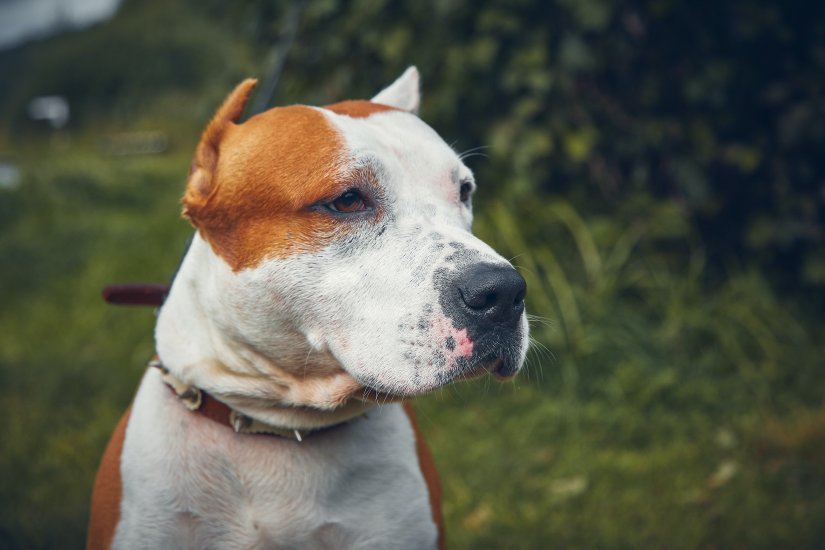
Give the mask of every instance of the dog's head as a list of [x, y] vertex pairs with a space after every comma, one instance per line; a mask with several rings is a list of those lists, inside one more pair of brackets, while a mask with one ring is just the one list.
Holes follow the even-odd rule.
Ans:
[[237, 124], [255, 81], [242, 82], [231, 94], [206, 129], [197, 150], [183, 201], [185, 213], [210, 251], [207, 265], [201, 265], [204, 308], [226, 348], [240, 355], [262, 357], [286, 371], [311, 377], [342, 369], [368, 394], [406, 396], [424, 393], [455, 380], [488, 372], [505, 379], [518, 373], [527, 350], [528, 326], [524, 309], [525, 281], [507, 261], [471, 233], [474, 175], [440, 136], [416, 116], [419, 103], [418, 72], [412, 68], [370, 101], [348, 101], [320, 108], [304, 106], [277, 107]]

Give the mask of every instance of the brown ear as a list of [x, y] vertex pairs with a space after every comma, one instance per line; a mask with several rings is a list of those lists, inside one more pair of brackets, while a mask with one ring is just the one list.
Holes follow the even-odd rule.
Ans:
[[219, 145], [227, 128], [238, 121], [242, 115], [252, 91], [257, 83], [257, 79], [246, 79], [233, 90], [215, 114], [204, 131], [197, 147], [190, 171], [185, 194], [182, 200], [184, 206], [183, 215], [193, 221], [199, 207], [203, 205], [214, 189], [215, 184], [213, 177], [218, 159]]

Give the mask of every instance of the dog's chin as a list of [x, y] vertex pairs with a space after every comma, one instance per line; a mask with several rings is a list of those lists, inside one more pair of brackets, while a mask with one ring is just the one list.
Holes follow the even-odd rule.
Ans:
[[502, 382], [512, 380], [517, 374], [521, 367], [521, 363], [511, 363], [500, 357], [492, 357], [473, 364], [454, 369], [451, 373], [441, 377], [429, 384], [420, 384], [413, 387], [405, 388], [396, 386], [391, 388], [384, 386], [378, 381], [363, 385], [363, 389], [352, 397], [362, 401], [382, 404], [401, 401], [431, 393], [441, 388], [456, 382], [473, 380], [490, 375]]

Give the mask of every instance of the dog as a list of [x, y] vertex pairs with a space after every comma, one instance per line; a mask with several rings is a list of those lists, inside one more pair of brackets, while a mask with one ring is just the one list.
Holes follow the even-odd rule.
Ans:
[[528, 325], [524, 305], [525, 281], [505, 259], [471, 233], [474, 175], [437, 133], [419, 119], [419, 72], [412, 66], [371, 100], [345, 101], [324, 107], [294, 106], [274, 108], [239, 123], [256, 81], [239, 83], [210, 121], [198, 143], [182, 201], [184, 214], [196, 231], [158, 316], [155, 334], [157, 356], [149, 365], [135, 397], [108, 444], [95, 481], [88, 535], [88, 548], [443, 548], [439, 481], [407, 400], [455, 381], [489, 374], [506, 381], [523, 366], [528, 344]]

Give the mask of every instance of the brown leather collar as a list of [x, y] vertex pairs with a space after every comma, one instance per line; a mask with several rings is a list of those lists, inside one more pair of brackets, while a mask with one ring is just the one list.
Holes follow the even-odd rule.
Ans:
[[219, 424], [230, 427], [237, 433], [246, 434], [274, 435], [300, 442], [312, 435], [333, 429], [348, 423], [349, 420], [331, 425], [312, 429], [298, 429], [274, 426], [256, 420], [237, 411], [200, 389], [186, 384], [170, 373], [157, 356], [148, 362], [148, 366], [159, 369], [164, 382], [186, 408]]

